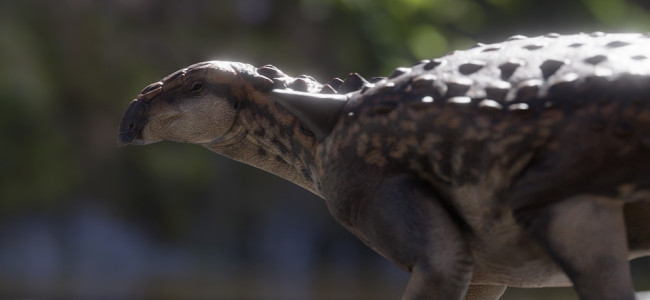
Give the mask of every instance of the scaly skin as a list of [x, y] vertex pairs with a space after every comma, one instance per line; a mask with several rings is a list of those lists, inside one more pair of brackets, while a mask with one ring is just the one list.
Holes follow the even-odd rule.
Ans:
[[[581, 299], [635, 299], [627, 260], [650, 253], [650, 36], [639, 34], [593, 34], [563, 36], [552, 34], [535, 38], [514, 37], [500, 44], [482, 45], [395, 71], [392, 75], [373, 84], [352, 73], [343, 83], [335, 80], [324, 86], [308, 76], [293, 78], [270, 66], [255, 68], [249, 65], [227, 62], [209, 62], [190, 66], [146, 88], [130, 106], [120, 128], [119, 144], [146, 144], [166, 140], [200, 144], [213, 151], [260, 168], [298, 184], [324, 198], [333, 216], [367, 245], [412, 274], [403, 299], [498, 299], [506, 286], [531, 287], [574, 285]], [[331, 97], [326, 115], [319, 115], [299, 100], [322, 102], [322, 97]], [[292, 96], [288, 89], [303, 91]]]

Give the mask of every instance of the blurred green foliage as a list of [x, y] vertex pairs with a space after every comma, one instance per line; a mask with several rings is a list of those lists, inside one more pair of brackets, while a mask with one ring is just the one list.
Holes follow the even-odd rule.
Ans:
[[[0, 220], [38, 213], [62, 214], [88, 202], [106, 205], [120, 218], [140, 224], [160, 240], [182, 241], [201, 228], [208, 228], [222, 221], [234, 226], [255, 227], [256, 219], [278, 207], [300, 207], [306, 214], [322, 211], [320, 217], [327, 213], [322, 202], [290, 185], [249, 167], [240, 166], [193, 146], [163, 143], [151, 148], [131, 147], [119, 150], [115, 144], [117, 126], [124, 109], [143, 87], [178, 69], [199, 61], [214, 59], [244, 61], [255, 65], [274, 64], [290, 75], [309, 74], [322, 81], [356, 72], [369, 77], [389, 74], [395, 67], [412, 64], [421, 59], [440, 56], [454, 49], [466, 48], [477, 42], [497, 42], [514, 34], [537, 35], [549, 32], [572, 33], [582, 31], [648, 31], [650, 27], [650, 4], [644, 0], [545, 0], [318, 0], [162, 1], [144, 0], [87, 1], [79, 0], [48, 1], [0, 1], [0, 193]], [[294, 197], [310, 199], [304, 205]]]

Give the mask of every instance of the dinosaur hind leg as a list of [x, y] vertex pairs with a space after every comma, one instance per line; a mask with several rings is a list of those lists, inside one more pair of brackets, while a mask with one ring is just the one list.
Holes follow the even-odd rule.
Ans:
[[628, 261], [628, 248], [623, 208], [623, 202], [611, 198], [589, 195], [577, 195], [550, 204], [519, 209], [514, 212], [517, 220], [524, 228], [556, 262], [565, 272], [574, 284], [575, 288], [581, 299], [600, 300], [610, 300], [635, 299], [633, 286]]

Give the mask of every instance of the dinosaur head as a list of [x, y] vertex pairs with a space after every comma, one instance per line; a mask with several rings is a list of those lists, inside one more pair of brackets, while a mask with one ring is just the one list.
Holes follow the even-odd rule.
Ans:
[[270, 90], [273, 86], [273, 81], [256, 73], [253, 66], [236, 62], [210, 61], [193, 65], [175, 72], [159, 81], [146, 87], [129, 106], [121, 122], [118, 137], [118, 145], [122, 146], [130, 144], [148, 144], [166, 140], [199, 144], [223, 140], [235, 122], [240, 98], [244, 96], [247, 88], [262, 90]]

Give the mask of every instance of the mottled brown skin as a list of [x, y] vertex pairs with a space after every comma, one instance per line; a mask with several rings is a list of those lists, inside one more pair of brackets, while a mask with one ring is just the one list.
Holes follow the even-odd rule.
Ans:
[[[258, 69], [240, 63], [212, 62], [195, 65], [146, 88], [125, 114], [119, 137], [120, 144], [149, 144], [163, 139], [200, 144], [213, 151], [260, 168], [294, 182], [324, 198], [333, 216], [366, 244], [412, 275], [402, 299], [498, 299], [507, 286], [537, 287], [574, 285], [581, 299], [635, 299], [627, 260], [650, 254], [650, 57], [650, 36], [637, 34], [617, 35], [596, 34], [565, 36], [552, 34], [535, 38], [514, 37], [501, 44], [481, 45], [407, 68], [400, 68], [388, 78], [372, 84], [360, 82], [360, 89], [348, 94], [348, 101], [327, 137], [315, 136], [305, 122], [277, 103], [281, 97], [272, 90], [289, 88], [314, 93], [333, 93], [335, 89], [307, 77], [291, 78], [269, 65]], [[347, 89], [355, 78], [345, 81], [339, 91]]]

